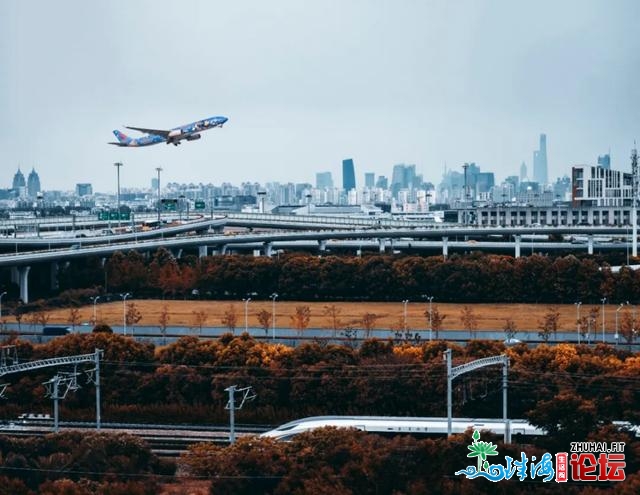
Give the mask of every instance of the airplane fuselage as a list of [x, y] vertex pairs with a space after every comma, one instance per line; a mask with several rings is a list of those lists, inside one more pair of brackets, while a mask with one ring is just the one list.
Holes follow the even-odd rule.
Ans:
[[131, 138], [117, 130], [112, 131], [119, 141], [108, 143], [123, 147], [137, 147], [148, 146], [162, 143], [178, 145], [182, 140], [186, 140], [190, 141], [200, 139], [200, 132], [217, 127], [222, 127], [228, 118], [221, 116], [214, 116], [167, 130], [161, 130], [124, 126], [127, 128], [146, 133], [148, 135], [138, 138]]

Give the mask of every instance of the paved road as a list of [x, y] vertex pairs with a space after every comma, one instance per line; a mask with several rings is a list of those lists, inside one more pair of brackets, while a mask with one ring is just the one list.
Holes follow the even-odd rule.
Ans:
[[[263, 328], [249, 327], [247, 330], [250, 335], [261, 340], [275, 341], [285, 345], [294, 346], [302, 342], [316, 339], [339, 343], [355, 342], [364, 339], [365, 335], [362, 330], [358, 330], [349, 335], [340, 330], [336, 336], [332, 330], [321, 328], [307, 328], [300, 336], [294, 328], [275, 328], [275, 340], [272, 328], [265, 332]], [[181, 336], [192, 335], [204, 338], [216, 338], [230, 331], [224, 327], [203, 327], [201, 331], [197, 328], [173, 326], [167, 328], [165, 337], [157, 326], [137, 326], [133, 328], [127, 326], [127, 335], [132, 336], [137, 340], [162, 345], [174, 342]], [[473, 339], [483, 339], [504, 341], [506, 337], [503, 330], [478, 331], [475, 336], [471, 336], [468, 331], [458, 330], [439, 331], [439, 339], [463, 343]], [[387, 329], [371, 330], [370, 338], [406, 340], [424, 342], [436, 338], [427, 329], [398, 334]], [[603, 343], [603, 333], [590, 334], [587, 338], [580, 336], [575, 332], [558, 332], [556, 336], [551, 336], [549, 343]], [[20, 331], [17, 324], [5, 324], [3, 330], [5, 332], [12, 331], [17, 332], [25, 339], [37, 343], [44, 343], [56, 337], [42, 337], [40, 327], [22, 324]], [[538, 334], [538, 329], [516, 332], [515, 338], [522, 342], [532, 344], [542, 343], [543, 339]], [[605, 333], [605, 343], [628, 348], [626, 341], [620, 337], [616, 341], [615, 336], [610, 330]], [[88, 325], [76, 326], [74, 331], [81, 333], [89, 333], [93, 328]], [[112, 326], [115, 333], [123, 334], [125, 329], [121, 326]], [[236, 329], [235, 334], [239, 335], [244, 332], [244, 327]], [[634, 343], [633, 350], [640, 350], [640, 344]]]

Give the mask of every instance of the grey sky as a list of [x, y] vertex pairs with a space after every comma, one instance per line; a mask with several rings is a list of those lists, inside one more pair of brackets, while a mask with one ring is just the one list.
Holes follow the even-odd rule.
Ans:
[[[394, 163], [414, 163], [427, 180], [439, 182], [445, 161], [450, 169], [471, 161], [496, 172], [498, 180], [517, 172], [523, 159], [530, 168], [540, 132], [547, 133], [550, 178], [569, 172], [572, 163], [595, 163], [597, 156], [611, 150], [613, 168], [629, 169], [629, 151], [638, 132], [640, 46], [636, 40], [640, 3], [634, 0], [566, 1], [273, 0], [231, 1], [70, 1], [0, 0], [0, 187], [8, 187], [19, 164], [24, 172], [35, 166], [44, 189], [72, 189], [77, 182], [91, 182], [97, 191], [115, 191], [115, 161], [123, 161], [122, 187], [148, 186], [158, 164], [164, 168], [162, 181], [197, 182], [287, 181], [315, 183], [315, 172], [330, 170], [339, 186], [342, 158], [353, 157], [359, 185], [366, 170], [389, 176]], [[207, 131], [198, 142], [130, 149], [109, 146], [113, 129], [126, 125], [168, 128], [213, 115], [228, 116], [226, 128]]]

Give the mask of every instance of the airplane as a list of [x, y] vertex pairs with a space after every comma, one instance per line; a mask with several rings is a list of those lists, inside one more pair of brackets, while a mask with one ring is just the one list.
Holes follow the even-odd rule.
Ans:
[[151, 129], [125, 126], [125, 128], [142, 132], [148, 135], [138, 138], [132, 138], [123, 133], [118, 130], [113, 131], [118, 141], [107, 143], [122, 147], [136, 147], [153, 145], [164, 142], [167, 144], [179, 145], [182, 140], [193, 141], [201, 138], [200, 132], [206, 130], [217, 127], [222, 127], [227, 122], [228, 118], [221, 116], [215, 116], [168, 130]]

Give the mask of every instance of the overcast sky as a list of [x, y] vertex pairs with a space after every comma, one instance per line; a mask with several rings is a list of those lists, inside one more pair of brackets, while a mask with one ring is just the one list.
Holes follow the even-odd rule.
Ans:
[[[532, 153], [542, 132], [547, 134], [550, 179], [568, 173], [572, 164], [595, 164], [598, 155], [611, 150], [613, 168], [629, 169], [629, 152], [639, 134], [640, 86], [639, 0], [516, 1], [330, 0], [165, 1], [1, 0], [0, 15], [0, 187], [9, 187], [18, 165], [25, 173], [36, 167], [43, 189], [72, 190], [77, 182], [92, 182], [95, 191], [116, 191], [115, 161], [122, 161], [121, 187], [149, 187], [156, 166], [163, 166], [162, 182], [314, 182], [317, 171], [332, 171], [336, 185], [341, 185], [341, 159], [353, 157], [359, 186], [366, 171], [389, 176], [395, 163], [414, 163], [427, 180], [439, 182], [445, 165], [459, 171], [463, 162], [476, 162], [483, 170], [494, 171], [498, 181], [517, 172], [523, 160], [532, 172]], [[112, 130], [127, 125], [167, 129], [215, 114], [230, 118], [224, 128], [206, 131], [200, 141], [133, 149], [110, 146]]]

